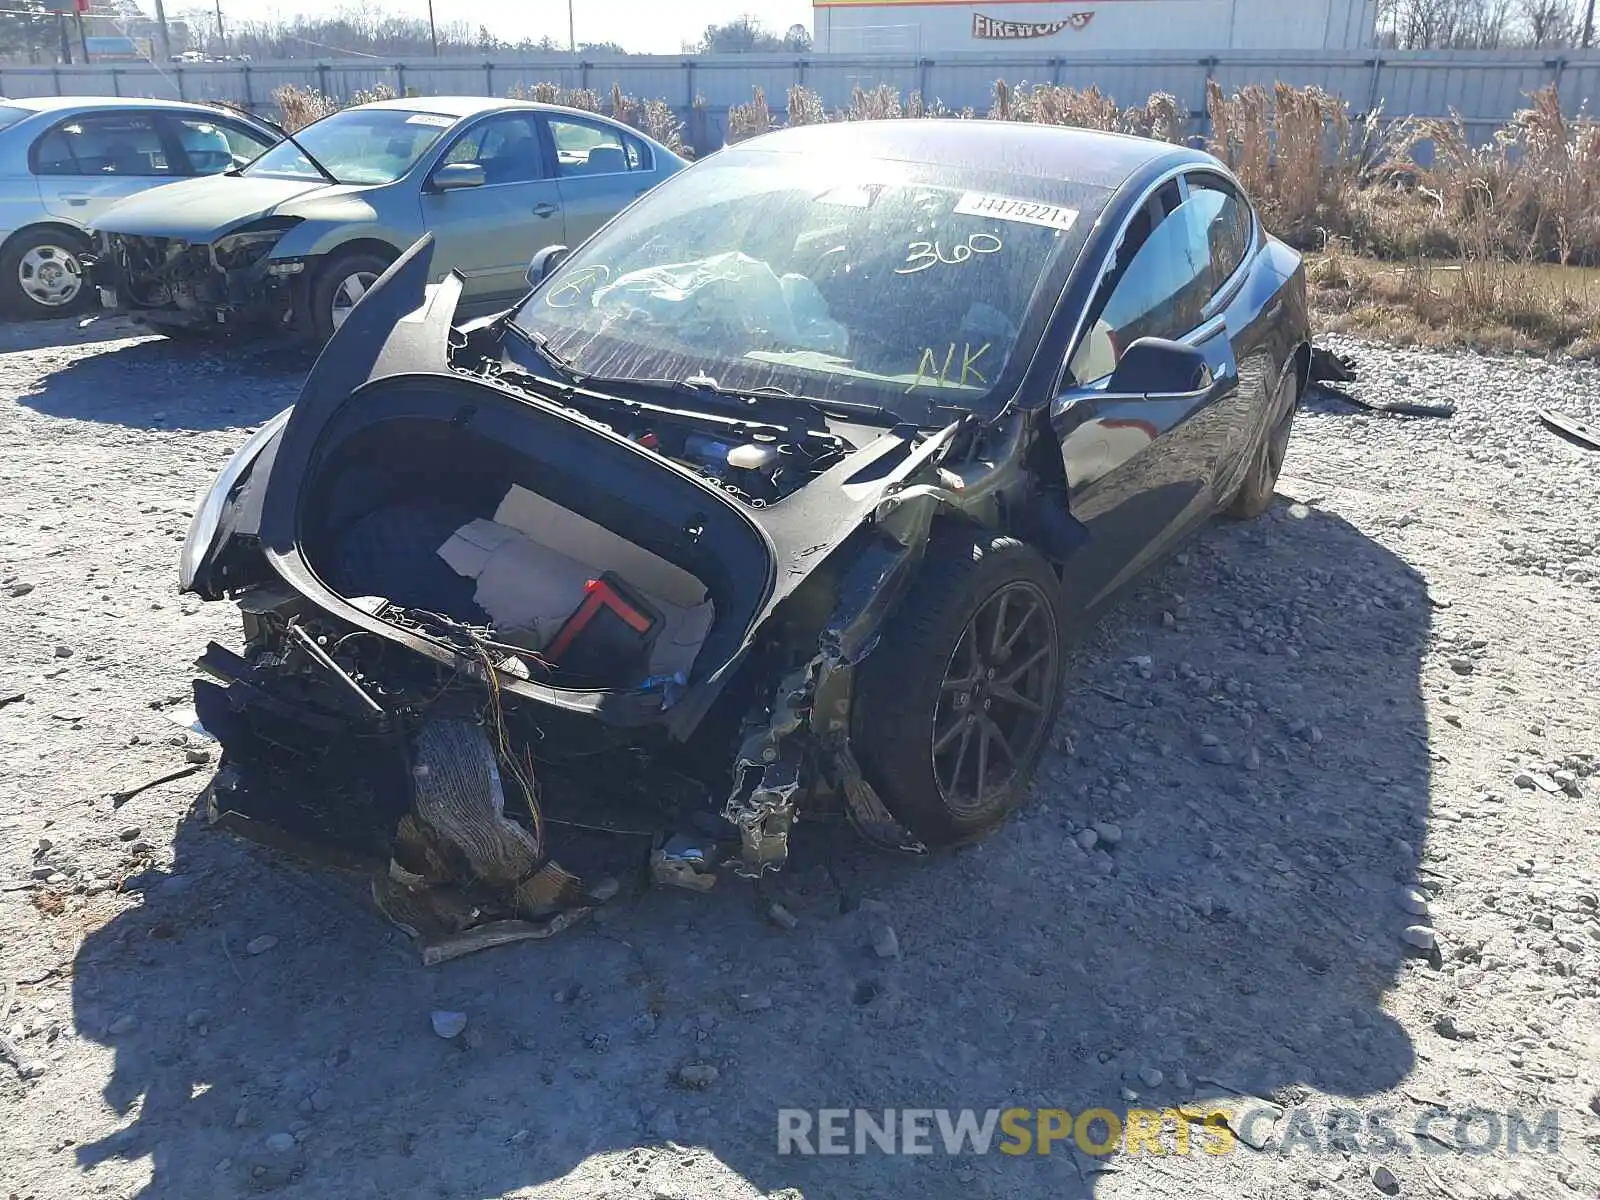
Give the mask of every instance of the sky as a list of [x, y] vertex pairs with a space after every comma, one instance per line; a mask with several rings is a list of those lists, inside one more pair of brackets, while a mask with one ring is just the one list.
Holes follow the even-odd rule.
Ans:
[[[578, 42], [616, 41], [634, 53], [678, 53], [683, 42], [698, 40], [707, 25], [725, 22], [747, 13], [778, 34], [797, 22], [811, 29], [811, 0], [572, 0]], [[548, 35], [565, 45], [568, 34], [568, 0], [434, 0], [435, 20], [440, 24], [464, 22], [474, 29], [486, 23], [493, 34], [505, 42]], [[266, 16], [333, 15], [354, 7], [348, 0], [221, 0], [224, 23], [233, 13], [241, 22]], [[367, 0], [366, 9], [426, 18], [427, 0]], [[187, 7], [182, 1], [167, 0], [168, 12]]]

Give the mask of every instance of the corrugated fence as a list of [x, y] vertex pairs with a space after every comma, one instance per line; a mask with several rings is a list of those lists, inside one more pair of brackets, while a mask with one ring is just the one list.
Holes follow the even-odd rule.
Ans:
[[0, 96], [109, 95], [234, 101], [271, 115], [273, 90], [288, 83], [343, 97], [384, 84], [403, 93], [505, 95], [515, 87], [543, 81], [607, 92], [616, 84], [635, 97], [665, 99], [689, 122], [698, 97], [705, 102], [689, 130], [700, 151], [720, 145], [729, 106], [748, 101], [758, 86], [781, 117], [788, 87], [801, 83], [818, 92], [829, 107], [847, 105], [853, 88], [887, 84], [957, 108], [988, 109], [995, 81], [1095, 86], [1124, 104], [1142, 103], [1152, 92], [1171, 92], [1201, 121], [1208, 78], [1230, 91], [1249, 84], [1315, 85], [1345, 98], [1358, 115], [1380, 105], [1386, 116], [1461, 114], [1475, 133], [1484, 137], [1524, 104], [1527, 93], [1555, 82], [1570, 114], [1600, 99], [1600, 51], [1507, 51], [1477, 52], [1288, 53], [1230, 52], [1127, 56], [966, 53], [933, 57], [833, 55], [652, 56], [582, 59], [569, 55], [278, 62], [61, 66], [0, 66]]

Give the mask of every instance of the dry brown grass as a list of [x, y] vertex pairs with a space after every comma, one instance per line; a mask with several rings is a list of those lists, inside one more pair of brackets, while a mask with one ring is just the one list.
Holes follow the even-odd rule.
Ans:
[[1448, 263], [1419, 259], [1404, 263], [1386, 263], [1354, 255], [1336, 245], [1307, 262], [1313, 309], [1322, 328], [1361, 334], [1399, 343], [1469, 345], [1490, 350], [1554, 351], [1584, 358], [1600, 358], [1600, 271], [1554, 266], [1485, 261]]
[[787, 123], [792, 126], [800, 126], [827, 123], [831, 118], [819, 95], [812, 90], [800, 85], [796, 85], [789, 88], [787, 100], [788, 118]]
[[1081, 90], [1052, 84], [1022, 85], [1014, 89], [1001, 80], [996, 82], [989, 119], [1047, 124], [1139, 135], [1174, 142], [1182, 142], [1186, 122], [1175, 98], [1167, 93], [1156, 93], [1143, 105], [1124, 109], [1096, 87]]
[[753, 101], [747, 104], [732, 106], [728, 114], [726, 141], [730, 144], [761, 134], [774, 128], [773, 118], [762, 88], [755, 87]]
[[1358, 122], [1351, 120], [1347, 103], [1316, 88], [1297, 89], [1279, 83], [1271, 92], [1261, 87], [1247, 87], [1229, 98], [1213, 80], [1207, 87], [1207, 107], [1213, 129], [1206, 148], [1233, 169], [1247, 191], [1257, 200], [1269, 225], [1282, 237], [1302, 245], [1312, 244], [1329, 232], [1350, 233], [1347, 210], [1355, 197], [1374, 182], [1373, 165], [1381, 149], [1377, 112]]

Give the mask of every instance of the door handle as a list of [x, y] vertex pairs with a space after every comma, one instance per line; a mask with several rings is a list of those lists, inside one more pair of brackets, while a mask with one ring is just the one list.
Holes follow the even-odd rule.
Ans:
[[61, 198], [66, 201], [69, 205], [78, 206], [86, 206], [89, 202], [89, 197], [84, 194], [62, 194]]
[[549, 202], [541, 202], [532, 209], [533, 214], [541, 218], [547, 218], [556, 214], [559, 210], [559, 205]]

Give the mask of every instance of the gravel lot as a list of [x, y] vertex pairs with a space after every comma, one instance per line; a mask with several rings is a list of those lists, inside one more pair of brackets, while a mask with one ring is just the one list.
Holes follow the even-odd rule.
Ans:
[[[1591, 367], [1354, 345], [1367, 398], [1449, 400], [1455, 419], [1379, 418], [1316, 396], [1298, 423], [1279, 505], [1259, 523], [1213, 527], [1082, 640], [1057, 741], [1031, 805], [988, 843], [916, 864], [837, 846], [835, 884], [808, 841], [773, 891], [799, 919], [793, 931], [771, 926], [750, 890], [728, 879], [707, 895], [638, 890], [564, 937], [427, 969], [365, 902], [363, 882], [317, 872], [207, 830], [191, 810], [205, 773], [114, 803], [109, 797], [208, 752], [162, 714], [186, 695], [189, 662], [209, 638], [236, 637], [234, 610], [175, 594], [175, 561], [196, 493], [250, 427], [291, 401], [306, 363], [282, 356], [194, 350], [109, 326], [0, 328], [0, 701], [0, 772], [0, 1027], [26, 1069], [0, 1064], [0, 1195], [52, 1200], [90, 1196], [610, 1197], [1007, 1197], [1596, 1196], [1600, 1185], [1600, 456], [1556, 438], [1533, 419], [1544, 404], [1600, 421], [1600, 373]], [[1100, 1159], [1068, 1148], [1030, 1155], [779, 1157], [778, 1108], [1161, 1108], [1215, 1097], [1261, 1148]], [[1509, 1154], [1509, 1113], [1535, 1130], [1553, 1112], [1558, 1125]], [[429, 1026], [435, 1009], [466, 1013], [466, 1031], [446, 1041]], [[1431, 955], [1403, 940], [1414, 925], [1437, 931]]]

